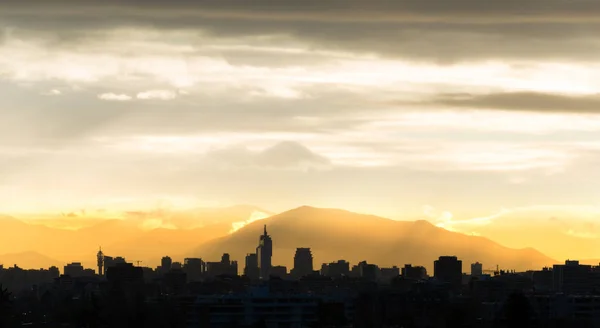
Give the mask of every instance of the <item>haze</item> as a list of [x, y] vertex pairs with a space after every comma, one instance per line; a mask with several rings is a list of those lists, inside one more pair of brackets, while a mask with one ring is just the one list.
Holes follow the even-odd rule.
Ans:
[[[189, 208], [221, 208], [244, 203], [258, 207], [229, 217], [211, 237], [227, 235], [258, 219], [306, 204], [373, 214], [404, 221], [424, 219], [446, 230], [486, 237], [513, 248], [534, 247], [553, 259], [600, 258], [599, 196], [600, 124], [600, 1], [523, 0], [515, 1], [440, 0], [368, 1], [255, 1], [162, 1], [111, 0], [7, 1], [0, 3], [0, 212], [25, 221], [65, 229], [89, 227], [108, 219], [131, 219], [131, 212], [156, 213], [157, 209], [185, 213], [199, 225], [170, 225], [160, 214], [135, 224], [142, 231], [160, 229], [189, 231], [206, 225], [205, 216], [188, 213]], [[44, 239], [37, 239], [38, 244], [18, 251], [43, 249]], [[172, 251], [192, 249], [196, 244], [177, 244]], [[182, 243], [193, 239], [191, 235], [172, 237]], [[7, 246], [0, 254], [17, 252]]]

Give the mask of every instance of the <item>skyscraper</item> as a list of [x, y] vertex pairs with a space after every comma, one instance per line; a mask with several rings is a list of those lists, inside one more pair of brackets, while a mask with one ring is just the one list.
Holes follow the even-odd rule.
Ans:
[[97, 258], [98, 274], [102, 276], [104, 273], [103, 269], [104, 265], [104, 255], [100, 246], [100, 248], [97, 254]]
[[246, 256], [245, 260], [245, 264], [244, 275], [253, 280], [255, 280], [259, 279], [260, 275], [260, 274], [257, 255], [253, 253], [251, 253]]
[[313, 257], [310, 248], [297, 248], [294, 259], [294, 266], [291, 272], [292, 276], [297, 279], [311, 274], [313, 273]]
[[267, 280], [269, 279], [271, 269], [272, 247], [272, 241], [271, 237], [267, 233], [267, 229], [265, 224], [264, 229], [264, 233], [260, 236], [259, 240], [259, 244], [256, 249], [256, 253], [258, 258], [258, 262], [260, 274], [260, 279]]

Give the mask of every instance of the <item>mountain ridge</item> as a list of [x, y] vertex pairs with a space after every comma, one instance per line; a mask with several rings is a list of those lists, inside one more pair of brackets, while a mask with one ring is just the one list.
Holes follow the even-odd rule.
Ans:
[[442, 255], [455, 255], [464, 260], [465, 267], [474, 262], [487, 262], [489, 267], [499, 265], [508, 269], [526, 270], [539, 268], [557, 262], [534, 249], [514, 249], [503, 246], [485, 237], [471, 236], [437, 227], [425, 220], [409, 221], [398, 221], [369, 214], [361, 214], [339, 209], [319, 208], [305, 205], [250, 224], [236, 232], [207, 242], [190, 251], [190, 255], [202, 256], [211, 261], [218, 259], [222, 253], [228, 252], [235, 259], [243, 263], [243, 256], [254, 251], [265, 223], [274, 243], [273, 263], [289, 266], [292, 262], [294, 250], [298, 247], [310, 247], [313, 251], [315, 270], [322, 263], [343, 259], [353, 263], [364, 260], [384, 266], [411, 264], [424, 266], [431, 270], [433, 260]]

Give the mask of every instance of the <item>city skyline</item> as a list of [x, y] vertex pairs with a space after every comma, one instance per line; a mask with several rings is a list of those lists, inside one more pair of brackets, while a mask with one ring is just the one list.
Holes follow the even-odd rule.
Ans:
[[[372, 260], [388, 264], [400, 264], [388, 252], [399, 252], [401, 257], [420, 265], [421, 258], [429, 263], [431, 254], [446, 249], [452, 249], [458, 256], [465, 256], [474, 263], [480, 259], [473, 256], [471, 248], [475, 247], [482, 251], [478, 256], [493, 257], [496, 264], [521, 269], [550, 264], [568, 259], [577, 259], [589, 264], [600, 262], [596, 256], [596, 246], [591, 240], [587, 243], [562, 244], [557, 241], [569, 242], [574, 239], [561, 239], [556, 231], [537, 229], [553, 233], [554, 242], [542, 243], [527, 231], [506, 230], [508, 239], [499, 240], [487, 235], [478, 235], [457, 233], [425, 220], [409, 221], [399, 221], [336, 209], [327, 209], [304, 206], [278, 214], [259, 216], [255, 207], [235, 207], [214, 211], [200, 210], [190, 217], [188, 213], [168, 212], [146, 213], [140, 212], [126, 219], [91, 221], [90, 225], [74, 230], [67, 230], [3, 218], [0, 222], [6, 229], [17, 233], [0, 241], [0, 263], [12, 262], [19, 257], [26, 267], [37, 267], [42, 263], [58, 263], [88, 257], [84, 254], [98, 251], [98, 245], [130, 258], [150, 264], [160, 261], [156, 254], [165, 251], [178, 257], [187, 257], [199, 254], [207, 254], [212, 257], [222, 256], [218, 249], [226, 249], [232, 253], [232, 258], [242, 264], [247, 261], [248, 250], [256, 248], [256, 254], [261, 253], [255, 242], [250, 242], [251, 232], [260, 235], [259, 247], [265, 235], [265, 225], [270, 224], [274, 226], [285, 245], [282, 250], [272, 253], [279, 262], [284, 258], [292, 258], [296, 249], [293, 240], [297, 240], [306, 247], [318, 248], [319, 261], [327, 262], [339, 259], [338, 254], [355, 254], [344, 259], [353, 261]], [[362, 242], [366, 246], [380, 245], [380, 253], [359, 246]], [[439, 238], [439, 242], [432, 244], [428, 237]], [[203, 225], [198, 225], [198, 219], [209, 220]], [[409, 253], [400, 252], [405, 247], [412, 249]], [[69, 248], [69, 244], [78, 244], [78, 248]], [[519, 238], [523, 238], [524, 244], [517, 244]], [[586, 254], [579, 251], [583, 247], [587, 248]], [[365, 228], [370, 234], [364, 236]], [[67, 215], [66, 220], [74, 219]]]

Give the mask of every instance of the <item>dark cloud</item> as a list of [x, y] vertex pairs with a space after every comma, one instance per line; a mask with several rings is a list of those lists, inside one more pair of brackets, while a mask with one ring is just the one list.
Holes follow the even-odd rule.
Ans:
[[440, 96], [433, 101], [434, 104], [456, 107], [464, 107], [478, 109], [495, 109], [517, 111], [527, 111], [577, 113], [600, 113], [600, 96], [596, 95], [590, 96], [571, 96], [530, 92], [513, 92], [511, 93], [498, 93], [478, 95], [474, 94], [448, 94]]
[[[13, 13], [47, 10], [48, 13], [77, 13], [86, 12], [93, 15], [102, 13], [110, 10], [115, 15], [127, 13], [140, 16], [149, 15], [188, 14], [192, 11], [206, 16], [213, 15], [244, 17], [257, 17], [273, 19], [291, 19], [297, 17], [304, 19], [310, 17], [330, 20], [393, 19], [403, 19], [407, 17], [414, 19], [424, 17], [441, 18], [470, 16], [471, 20], [485, 21], [491, 17], [503, 20], [513, 20], [564, 19], [574, 20], [581, 17], [595, 19], [594, 15], [600, 9], [600, 5], [595, 0], [516, 0], [494, 1], [466, 0], [374, 0], [370, 1], [356, 0], [330, 0], [326, 2], [315, 0], [298, 1], [290, 0], [277, 1], [267, 0], [255, 0], [251, 2], [240, 0], [174, 0], [170, 1], [154, 0], [107, 0], [100, 2], [93, 0], [56, 0], [51, 2], [44, 0], [32, 0], [25, 2], [18, 0], [4, 0], [3, 4], [5, 8], [11, 8]], [[576, 14], [577, 18], [566, 16]]]
[[597, 36], [600, 32], [600, 1], [529, 0], [499, 1], [466, 0], [342, 1], [274, 1], [263, 0], [250, 2], [237, 0], [217, 1], [138, 1], [134, 0], [84, 1], [60, 1], [50, 4], [46, 1], [27, 2], [10, 0], [0, 4], [0, 19], [7, 25], [42, 31], [53, 31], [61, 35], [56, 40], [76, 42], [84, 34], [94, 30], [128, 26], [139, 26], [161, 29], [193, 29], [223, 38], [256, 35], [281, 35], [321, 48], [353, 51], [444, 62], [488, 58], [574, 58], [582, 60], [593, 60], [600, 47]]

